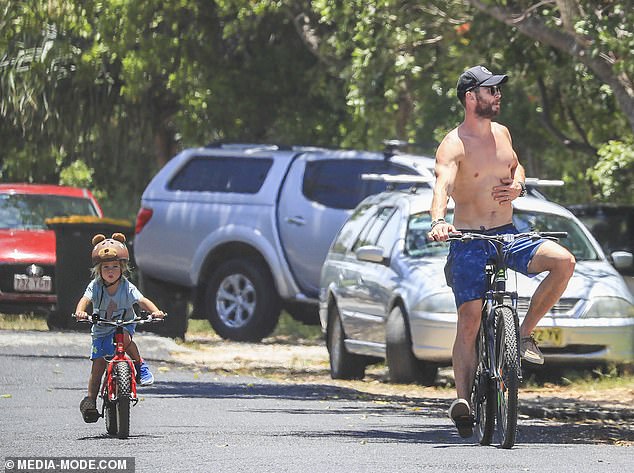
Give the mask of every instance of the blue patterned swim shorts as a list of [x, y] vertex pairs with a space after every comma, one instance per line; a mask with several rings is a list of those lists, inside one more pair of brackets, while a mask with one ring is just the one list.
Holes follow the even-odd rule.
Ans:
[[[447, 283], [453, 290], [457, 308], [467, 301], [483, 299], [486, 289], [486, 283], [485, 266], [488, 261], [495, 258], [495, 249], [490, 242], [483, 240], [476, 240], [469, 242], [451, 241], [445, 271]], [[534, 241], [528, 238], [504, 243], [504, 256], [507, 267], [528, 276], [536, 276], [528, 273], [528, 266], [539, 246], [547, 240], [541, 239]], [[510, 233], [515, 234], [519, 232], [513, 224], [510, 224], [485, 230], [459, 230], [464, 233], [469, 232], [489, 235], [506, 234]]]

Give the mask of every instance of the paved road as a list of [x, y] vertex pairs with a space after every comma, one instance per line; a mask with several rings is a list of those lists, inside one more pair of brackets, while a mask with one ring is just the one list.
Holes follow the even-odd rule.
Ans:
[[146, 357], [152, 359], [157, 382], [140, 393], [142, 401], [132, 409], [131, 437], [124, 441], [107, 437], [103, 423], [84, 425], [77, 406], [84, 393], [89, 364], [84, 357], [88, 336], [84, 334], [63, 335], [58, 333], [22, 334], [0, 332], [0, 456], [131, 456], [136, 458], [136, 472], [347, 472], [473, 471], [536, 472], [622, 472], [631, 470], [634, 447], [599, 444], [590, 426], [526, 418], [520, 420], [519, 445], [511, 451], [490, 447], [480, 447], [459, 438], [445, 416], [447, 399], [428, 399], [402, 400], [369, 396], [354, 390], [326, 385], [282, 384], [261, 379], [203, 372], [169, 363], [172, 342], [144, 344]]

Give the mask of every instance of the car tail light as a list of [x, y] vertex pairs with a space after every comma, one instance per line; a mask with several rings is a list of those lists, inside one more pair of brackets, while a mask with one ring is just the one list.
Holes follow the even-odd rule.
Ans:
[[141, 207], [137, 215], [135, 230], [135, 234], [139, 234], [147, 223], [148, 223], [151, 218], [153, 214], [153, 209]]

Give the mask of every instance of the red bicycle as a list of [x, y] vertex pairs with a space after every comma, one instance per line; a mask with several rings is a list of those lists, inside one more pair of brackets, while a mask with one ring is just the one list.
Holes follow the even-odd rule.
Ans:
[[103, 401], [101, 415], [104, 419], [107, 433], [122, 439], [128, 438], [130, 423], [130, 406], [138, 403], [135, 369], [133, 361], [125, 352], [124, 343], [124, 326], [131, 324], [143, 324], [163, 321], [163, 319], [153, 319], [149, 313], [142, 311], [140, 315], [135, 314], [133, 319], [126, 321], [122, 319], [109, 320], [101, 318], [98, 314], [93, 314], [91, 319], [78, 321], [99, 325], [110, 325], [115, 327], [114, 341], [115, 347], [115, 354], [108, 361], [101, 386], [100, 395]]

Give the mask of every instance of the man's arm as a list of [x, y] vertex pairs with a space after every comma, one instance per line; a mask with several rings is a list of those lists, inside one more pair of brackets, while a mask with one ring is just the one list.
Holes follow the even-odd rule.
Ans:
[[456, 131], [452, 131], [443, 141], [438, 148], [436, 155], [436, 163], [435, 168], [436, 178], [431, 208], [432, 227], [429, 233], [429, 238], [439, 241], [446, 241], [449, 233], [455, 231], [455, 227], [443, 220], [446, 214], [448, 200], [453, 190], [454, 184], [458, 169], [458, 157], [461, 146], [452, 135]]

